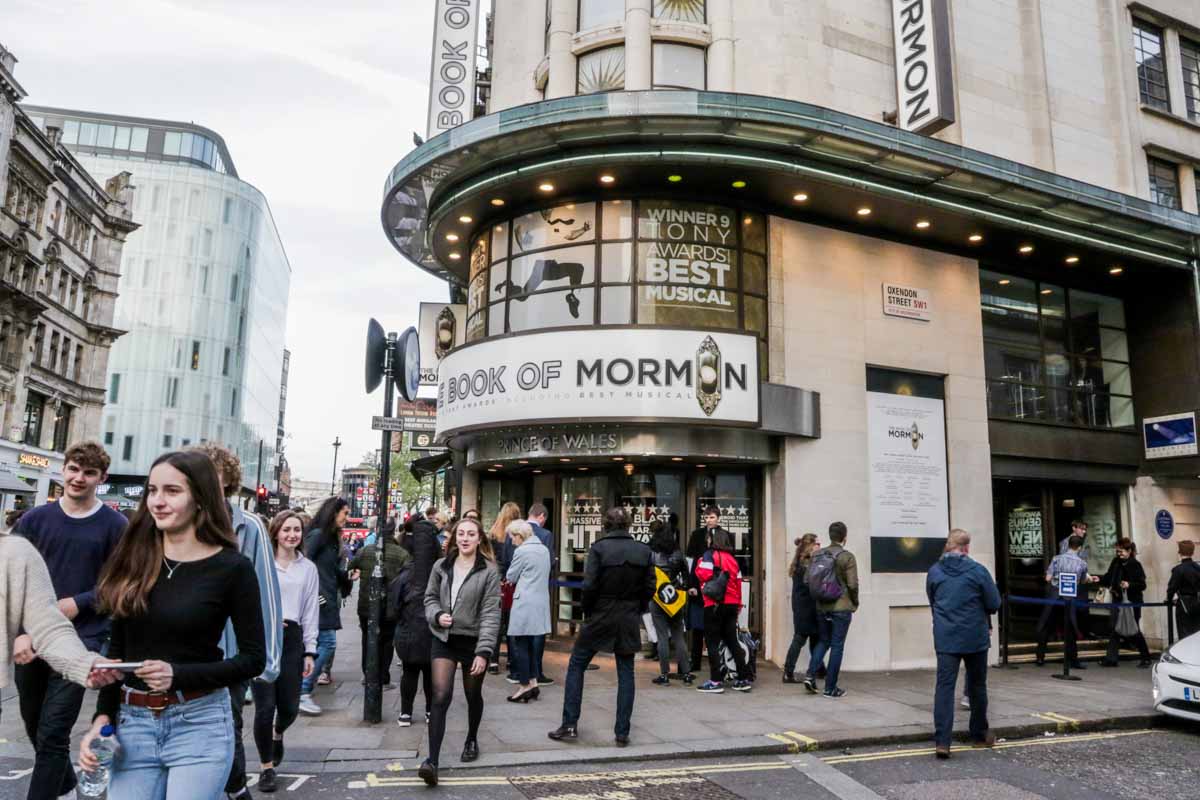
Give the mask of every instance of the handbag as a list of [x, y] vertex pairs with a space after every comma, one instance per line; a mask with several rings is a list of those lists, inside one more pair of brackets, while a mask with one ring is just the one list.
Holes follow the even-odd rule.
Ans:
[[501, 582], [501, 609], [505, 611], [511, 610], [513, 605], [515, 593], [516, 584], [507, 581]]
[[1110, 602], [1110, 590], [1106, 587], [1100, 587], [1095, 594], [1094, 603], [1101, 604], [1106, 604]]
[[726, 593], [729, 577], [728, 573], [717, 565], [716, 560], [716, 554], [712, 553], [713, 568], [714, 572], [711, 578], [703, 584], [701, 591], [703, 595], [719, 604], [723, 603]]
[[1130, 638], [1136, 636], [1139, 631], [1138, 623], [1132, 607], [1123, 607], [1119, 609], [1114, 628], [1116, 635], [1123, 638]]

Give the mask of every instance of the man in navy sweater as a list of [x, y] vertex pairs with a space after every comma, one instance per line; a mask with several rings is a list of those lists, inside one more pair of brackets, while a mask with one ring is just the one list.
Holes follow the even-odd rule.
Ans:
[[[47, 564], [58, 601], [58, 609], [71, 621], [87, 649], [99, 652], [108, 640], [109, 619], [96, 608], [95, 588], [104, 563], [116, 547], [126, 525], [125, 517], [97, 499], [97, 487], [106, 480], [110, 457], [98, 443], [84, 442], [67, 449], [63, 474], [66, 494], [57, 502], [49, 503], [23, 514], [16, 530], [33, 544]], [[35, 749], [35, 761], [27, 796], [28, 800], [51, 800], [64, 796], [73, 797], [77, 778], [70, 760], [70, 734], [79, 714], [85, 689], [69, 681], [36, 656], [28, 636], [20, 635], [14, 645], [15, 678], [19, 696], [19, 706], [29, 740]]]

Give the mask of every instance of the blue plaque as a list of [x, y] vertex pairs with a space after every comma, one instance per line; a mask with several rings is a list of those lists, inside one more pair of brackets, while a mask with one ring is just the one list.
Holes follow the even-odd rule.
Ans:
[[1175, 526], [1174, 520], [1172, 514], [1168, 511], [1164, 509], [1157, 512], [1155, 518], [1155, 527], [1156, 531], [1160, 537], [1165, 540], [1170, 539], [1173, 534]]

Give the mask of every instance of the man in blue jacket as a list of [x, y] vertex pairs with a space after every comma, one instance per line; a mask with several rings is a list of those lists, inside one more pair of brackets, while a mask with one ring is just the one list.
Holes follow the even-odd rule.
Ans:
[[926, 589], [933, 615], [933, 629], [937, 659], [937, 676], [934, 715], [936, 756], [940, 759], [949, 758], [954, 723], [955, 691], [960, 662], [966, 666], [966, 692], [970, 702], [969, 732], [974, 747], [993, 747], [995, 740], [987, 722], [987, 656], [990, 643], [991, 616], [1001, 608], [1001, 597], [987, 568], [969, 557], [970, 534], [960, 528], [950, 531], [944, 554], [927, 574]]

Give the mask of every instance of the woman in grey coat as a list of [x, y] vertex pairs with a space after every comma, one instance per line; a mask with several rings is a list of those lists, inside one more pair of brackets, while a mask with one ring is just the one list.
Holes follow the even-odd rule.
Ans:
[[506, 532], [515, 547], [507, 573], [507, 580], [515, 586], [509, 622], [508, 634], [514, 647], [515, 673], [520, 684], [519, 690], [507, 699], [511, 702], [528, 702], [539, 698], [535, 654], [536, 639], [549, 634], [551, 627], [549, 584], [551, 561], [549, 551], [534, 534], [531, 525], [525, 521], [518, 520], [508, 524]]

